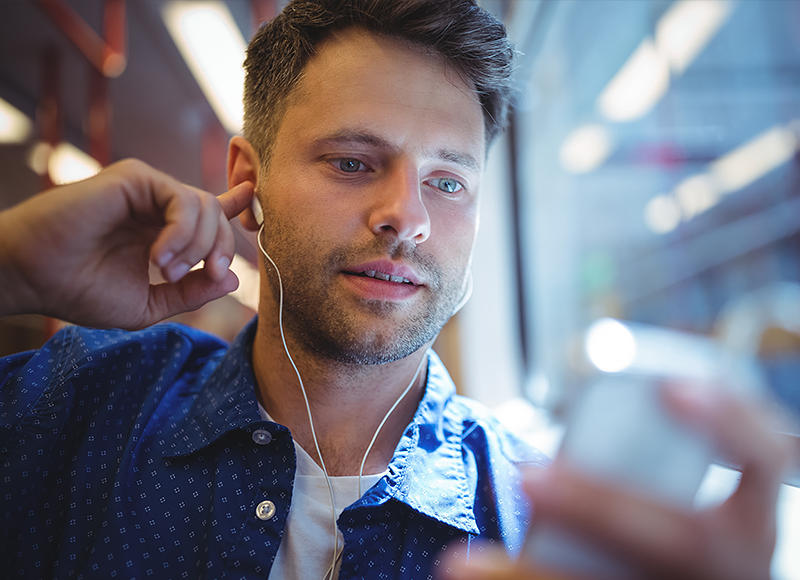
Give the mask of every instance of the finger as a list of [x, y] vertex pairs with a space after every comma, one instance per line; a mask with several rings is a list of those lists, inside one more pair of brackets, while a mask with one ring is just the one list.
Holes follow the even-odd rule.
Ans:
[[[182, 270], [186, 264], [190, 269], [210, 255], [218, 236], [218, 229], [221, 223], [227, 228], [227, 220], [220, 220], [222, 212], [218, 202], [214, 196], [198, 190], [196, 194], [200, 202], [200, 209], [194, 230], [186, 245], [181, 252], [176, 255], [173, 262], [181, 265]], [[176, 278], [166, 277], [170, 281], [176, 282]], [[167, 267], [167, 272], [172, 271], [172, 265]]]
[[[168, 223], [153, 246], [153, 254], [159, 257], [158, 265], [162, 267], [163, 277], [172, 282], [177, 281], [202, 259], [208, 258], [210, 262], [209, 272], [215, 280], [222, 280], [233, 256], [234, 245], [229, 245], [233, 240], [232, 234], [228, 235], [227, 220], [236, 215], [249, 205], [253, 192], [253, 185], [249, 182], [243, 182], [217, 198], [215, 203], [208, 203], [213, 197], [209, 194], [200, 190], [179, 185], [184, 188], [187, 199], [180, 195], [170, 200], [167, 215]], [[182, 216], [181, 212], [191, 203], [192, 199], [197, 200], [199, 208], [197, 215]], [[211, 248], [217, 244], [219, 226], [222, 230], [220, 251], [210, 257]]]
[[113, 190], [121, 193], [131, 217], [146, 225], [162, 227], [151, 246], [151, 260], [161, 268], [167, 267], [189, 242], [200, 212], [200, 199], [197, 190], [190, 187], [138, 160], [129, 159], [112, 164], [98, 174], [98, 179], [106, 179], [113, 184]]
[[218, 196], [217, 199], [221, 207], [223, 212], [228, 220], [232, 219], [250, 207], [250, 205], [254, 192], [254, 185], [248, 180], [237, 185], [228, 191]]
[[204, 268], [209, 274], [211, 278], [218, 281], [224, 279], [231, 264], [235, 250], [235, 240], [231, 226], [224, 213], [220, 212], [218, 218], [217, 239], [211, 252], [205, 260]]
[[217, 218], [216, 240], [209, 254], [205, 258], [205, 267], [213, 279], [220, 280], [224, 278], [231, 263], [235, 252], [235, 239], [229, 220], [240, 212], [242, 207], [249, 207], [253, 191], [253, 185], [249, 182], [244, 182], [216, 198], [220, 208]]
[[162, 268], [162, 273], [167, 280], [174, 282], [183, 277], [193, 265], [177, 259], [184, 251], [191, 241], [194, 235], [201, 212], [201, 200], [195, 193], [185, 186], [178, 186], [182, 191], [174, 190], [166, 193], [162, 192], [159, 197], [169, 196], [165, 203], [164, 210], [164, 217], [165, 225], [152, 245], [151, 252], [155, 263]]
[[791, 455], [791, 450], [786, 439], [774, 431], [780, 428], [779, 419], [758, 400], [745, 399], [706, 388], [694, 388], [688, 385], [666, 385], [663, 390], [664, 401], [677, 418], [711, 437], [724, 455], [741, 467], [742, 473], [741, 481], [732, 501], [740, 503], [739, 507], [745, 517], [759, 517], [773, 512], [781, 480]]
[[523, 482], [535, 505], [536, 521], [557, 521], [559, 525], [587, 537], [613, 551], [651, 566], [655, 564], [663, 567], [683, 560], [703, 546], [705, 529], [700, 518], [691, 512], [683, 512], [630, 493], [625, 493], [609, 484], [591, 480], [556, 463], [546, 470], [529, 470]]
[[238, 215], [245, 209], [249, 208], [253, 195], [254, 188], [252, 182], [246, 181], [217, 197], [222, 211], [219, 217], [219, 223], [216, 243], [206, 262], [205, 267], [209, 269], [210, 274], [214, 279], [221, 280], [225, 275], [232, 262], [235, 251], [235, 239], [229, 220]]
[[445, 548], [439, 556], [441, 562], [437, 568], [437, 580], [501, 580], [502, 576], [510, 567], [511, 563], [505, 552], [486, 546], [481, 550], [471, 550], [467, 551], [459, 549], [462, 545], [458, 542], [453, 542]]
[[444, 571], [437, 576], [437, 580], [578, 580], [535, 569], [523, 561], [513, 562], [503, 550], [484, 546], [482, 550], [471, 550], [469, 559], [455, 556], [446, 551], [442, 556], [442, 563], [438, 569]]
[[174, 315], [194, 310], [233, 291], [238, 287], [239, 281], [233, 272], [228, 271], [224, 279], [218, 282], [213, 280], [202, 270], [193, 270], [177, 283], [168, 282], [151, 286], [148, 302], [148, 313], [136, 328], [143, 328]]

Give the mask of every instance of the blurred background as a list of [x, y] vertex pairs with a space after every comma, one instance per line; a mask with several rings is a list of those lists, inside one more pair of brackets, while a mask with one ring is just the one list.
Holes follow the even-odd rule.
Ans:
[[[516, 110], [509, 130], [492, 150], [483, 188], [481, 230], [474, 260], [474, 293], [468, 305], [452, 320], [436, 344], [461, 391], [494, 408], [499, 418], [551, 453], [557, 449], [566, 410], [580, 388], [587, 359], [583, 334], [593, 322], [607, 317], [710, 337], [739, 355], [754, 358], [788, 425], [781, 430], [800, 436], [800, 90], [800, 0], [483, 0], [481, 4], [504, 20], [520, 54], [516, 80]], [[118, 159], [134, 156], [188, 183], [215, 192], [224, 192], [227, 141], [241, 126], [242, 50], [254, 30], [284, 7], [284, 0], [173, 2], [157, 0], [0, 0], [0, 210], [57, 183], [81, 178]], [[237, 256], [234, 267], [242, 281], [240, 291], [178, 319], [230, 339], [254, 313], [258, 303], [255, 238], [237, 225]], [[800, 502], [796, 488], [787, 486], [781, 500], [781, 537], [773, 571], [774, 578], [800, 578], [800, 563], [787, 547], [800, 540]], [[40, 317], [23, 316], [0, 320], [0, 356], [40, 346], [62, 323]], [[718, 480], [718, 497], [730, 491]]]

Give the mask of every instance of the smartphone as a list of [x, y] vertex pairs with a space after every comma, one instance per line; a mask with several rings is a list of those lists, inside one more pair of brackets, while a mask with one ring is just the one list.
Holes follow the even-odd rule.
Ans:
[[[596, 371], [586, 378], [583, 390], [567, 415], [567, 429], [558, 454], [559, 460], [593, 478], [616, 485], [628, 492], [680, 508], [690, 508], [715, 453], [713, 446], [701, 433], [691, 430], [672, 417], [662, 405], [659, 386], [666, 381], [687, 383], [695, 388], [726, 389], [753, 394], [761, 392], [763, 383], [754, 362], [732, 356], [711, 339], [659, 328], [604, 319], [588, 330], [585, 341], [587, 358], [594, 362]], [[638, 577], [631, 565], [608, 554], [588, 540], [551, 523], [537, 522], [534, 516], [521, 556], [541, 567], [572, 574], [619, 580]], [[593, 356], [592, 341], [617, 359], [617, 369], [603, 372], [609, 365]], [[615, 340], [628, 354], [613, 350]], [[596, 335], [600, 327], [606, 327], [606, 337]]]

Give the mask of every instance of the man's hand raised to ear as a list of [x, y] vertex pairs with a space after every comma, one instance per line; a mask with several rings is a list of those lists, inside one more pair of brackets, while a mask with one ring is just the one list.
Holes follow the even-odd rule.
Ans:
[[[251, 183], [243, 183], [217, 197], [181, 183], [140, 161], [126, 160], [111, 165], [92, 178], [46, 191], [0, 214], [0, 315], [35, 313], [47, 315], [86, 326], [139, 329], [179, 313], [195, 309], [238, 288], [238, 279], [228, 268], [234, 254], [234, 237], [230, 220], [248, 207], [254, 191]], [[149, 261], [158, 266], [167, 282], [155, 285], [150, 284]], [[189, 270], [202, 260], [206, 261], [202, 269]]]

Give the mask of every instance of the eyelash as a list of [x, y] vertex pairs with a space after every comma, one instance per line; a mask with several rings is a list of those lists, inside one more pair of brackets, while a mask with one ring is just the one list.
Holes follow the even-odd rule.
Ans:
[[[367, 165], [358, 159], [354, 158], [344, 157], [342, 158], [338, 158], [330, 159], [329, 162], [335, 169], [345, 174], [353, 174], [361, 172], [366, 169], [368, 169]], [[348, 171], [342, 168], [341, 164], [346, 162], [354, 163], [358, 165], [358, 168], [354, 171]]]
[[[424, 181], [425, 184], [439, 190], [443, 195], [455, 196], [464, 192], [466, 188], [462, 182], [453, 177], [435, 177]], [[335, 169], [345, 175], [354, 175], [370, 169], [365, 163], [356, 158], [348, 157], [342, 157], [338, 158], [333, 158], [327, 161]], [[441, 189], [437, 183], [444, 180], [456, 182], [457, 188], [452, 192]], [[354, 171], [347, 171], [340, 166], [345, 162], [358, 164], [358, 168]]]
[[[437, 189], [442, 193], [446, 195], [455, 195], [459, 194], [465, 190], [465, 186], [458, 179], [451, 177], [438, 177], [427, 180], [424, 182]], [[440, 188], [436, 182], [445, 181], [453, 181], [456, 185], [456, 189], [453, 191], [447, 191]]]

